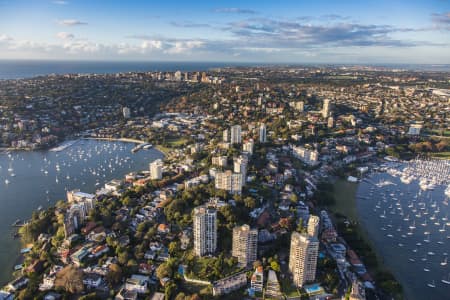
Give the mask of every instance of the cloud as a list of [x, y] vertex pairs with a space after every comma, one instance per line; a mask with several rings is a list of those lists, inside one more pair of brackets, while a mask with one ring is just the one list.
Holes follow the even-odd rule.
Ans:
[[436, 13], [432, 14], [432, 21], [436, 28], [439, 29], [450, 30], [450, 12], [445, 12], [447, 13]]
[[397, 39], [393, 39], [390, 35], [397, 32], [413, 32], [417, 29], [405, 28], [398, 28], [388, 25], [384, 25], [349, 23], [342, 22], [331, 24], [313, 24], [294, 21], [280, 21], [272, 19], [262, 18], [255, 18], [237, 22], [233, 22], [223, 29], [234, 34], [236, 38], [245, 40], [249, 43], [257, 43], [271, 47], [275, 45], [282, 48], [330, 47], [367, 46], [381, 46], [412, 47], [423, 42], [406, 41]]
[[238, 8], [234, 7], [230, 7], [228, 8], [218, 8], [214, 9], [214, 12], [219, 13], [223, 13], [240, 14], [257, 14], [256, 10]]
[[0, 43], [4, 43], [9, 42], [13, 40], [12, 37], [9, 36], [5, 34], [0, 34]]
[[73, 39], [75, 37], [72, 33], [64, 32], [58, 32], [56, 36], [61, 39], [65, 40], [69, 39]]
[[88, 25], [87, 24], [89, 23], [73, 19], [67, 19], [65, 20], [61, 20], [57, 22], [61, 25], [68, 26]]
[[61, 0], [57, 0], [52, 2], [53, 4], [62, 5], [66, 5], [70, 2]]
[[188, 21], [184, 22], [172, 22], [170, 23], [171, 25], [176, 27], [191, 28], [204, 28], [211, 27], [211, 25], [204, 23], [195, 23]]

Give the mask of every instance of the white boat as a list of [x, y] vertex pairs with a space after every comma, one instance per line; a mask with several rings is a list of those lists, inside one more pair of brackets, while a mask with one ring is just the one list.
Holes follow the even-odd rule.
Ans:
[[442, 279], [441, 282], [445, 284], [450, 285], [450, 273], [449, 273], [447, 278]]
[[6, 183], [4, 184], [9, 184], [11, 182], [7, 179], [6, 178], [4, 182]]
[[442, 266], [446, 266], [448, 262], [447, 260], [449, 259], [446, 257], [445, 258], [440, 264]]
[[435, 288], [436, 286], [434, 280], [432, 282], [427, 284], [427, 286], [431, 288]]

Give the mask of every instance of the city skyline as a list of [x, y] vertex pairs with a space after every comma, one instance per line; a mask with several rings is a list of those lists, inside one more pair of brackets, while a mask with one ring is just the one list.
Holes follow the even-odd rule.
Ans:
[[285, 2], [281, 5], [266, 1], [228, 1], [224, 3], [200, 1], [195, 2], [147, 3], [143, 1], [130, 1], [125, 5], [119, 1], [48, 1], [0, 1], [0, 59], [143, 61], [213, 61], [236, 62], [299, 63], [393, 63], [450, 64], [450, 3], [446, 1], [380, 1], [335, 3], [331, 1], [321, 1], [310, 3]]

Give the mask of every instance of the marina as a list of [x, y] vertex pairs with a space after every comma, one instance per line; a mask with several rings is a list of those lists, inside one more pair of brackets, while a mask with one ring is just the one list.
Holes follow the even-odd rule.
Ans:
[[107, 182], [113, 179], [121, 179], [128, 173], [132, 171], [147, 170], [149, 162], [164, 157], [162, 153], [153, 149], [131, 153], [134, 143], [90, 140], [76, 140], [56, 147], [57, 151], [34, 151], [6, 152], [0, 153], [0, 203], [2, 207], [0, 214], [0, 264], [5, 267], [0, 271], [0, 283], [5, 283], [10, 279], [11, 271], [17, 263], [15, 259], [20, 251], [20, 243], [14, 239], [18, 237], [17, 229], [21, 226], [30, 218], [33, 211], [43, 210], [60, 200], [65, 200], [67, 190], [76, 189], [91, 193], [102, 187]]
[[445, 299], [450, 293], [449, 285], [445, 282], [450, 270], [448, 263], [448, 257], [450, 250], [450, 224], [448, 220], [450, 212], [447, 193], [450, 177], [450, 166], [448, 161], [423, 159], [419, 158], [407, 163], [397, 162], [390, 162], [385, 172], [372, 173], [359, 184], [357, 195], [357, 205], [361, 220], [376, 248], [385, 262], [394, 273], [405, 289], [405, 294], [408, 299]]

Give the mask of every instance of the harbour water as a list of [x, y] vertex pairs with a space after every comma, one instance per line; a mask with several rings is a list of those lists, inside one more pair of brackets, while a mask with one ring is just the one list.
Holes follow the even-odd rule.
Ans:
[[432, 189], [422, 190], [418, 179], [413, 180], [408, 184], [398, 176], [393, 176], [387, 173], [374, 173], [359, 184], [357, 194], [357, 207], [360, 219], [364, 228], [368, 233], [377, 251], [384, 260], [384, 264], [392, 271], [403, 286], [406, 299], [412, 300], [429, 299], [450, 299], [450, 236], [450, 208], [448, 198], [445, 194], [446, 185], [437, 185]]
[[0, 286], [9, 280], [20, 249], [20, 242], [13, 239], [13, 229], [10, 225], [18, 219], [25, 220], [31, 217], [32, 212], [40, 208], [44, 209], [52, 205], [59, 200], [65, 200], [66, 190], [78, 188], [85, 192], [93, 192], [103, 186], [104, 183], [112, 179], [119, 178], [132, 171], [148, 170], [148, 164], [155, 159], [162, 158], [163, 154], [154, 149], [139, 151], [133, 154], [131, 150], [135, 145], [131, 143], [90, 140], [79, 140], [60, 151], [44, 151], [22, 152], [0, 153], [0, 267]]

